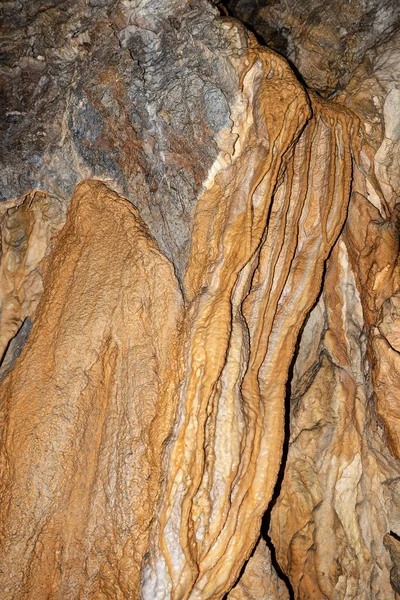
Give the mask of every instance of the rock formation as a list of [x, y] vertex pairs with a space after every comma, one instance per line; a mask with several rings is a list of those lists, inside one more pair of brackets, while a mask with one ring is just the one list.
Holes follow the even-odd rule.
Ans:
[[171, 265], [161, 254], [134, 207], [98, 182], [79, 185], [70, 206], [67, 221], [51, 257], [44, 294], [36, 315], [34, 325], [20, 359], [1, 389], [3, 419], [1, 451], [2, 485], [1, 541], [3, 598], [72, 598], [133, 597], [137, 594], [140, 563], [148, 544], [148, 529], [159, 484], [161, 447], [170, 429], [173, 415], [171, 397], [177, 376], [174, 354], [181, 320], [182, 298]]
[[[297, 53], [288, 53], [314, 92], [301, 83], [285, 59], [260, 44], [239, 22], [223, 16], [205, 0], [89, 0], [36, 2], [23, 6], [11, 1], [3, 7], [4, 60], [0, 75], [4, 91], [1, 224], [0, 299], [1, 382], [0, 387], [0, 586], [3, 600], [146, 600], [269, 599], [396, 599], [400, 591], [400, 366], [399, 175], [400, 105], [399, 38], [393, 6], [390, 26], [378, 25], [369, 38], [359, 32], [347, 65], [325, 53], [312, 81], [303, 68], [302, 36], [290, 35]], [[310, 44], [325, 36], [317, 22]], [[334, 99], [320, 98], [340, 90]]]
[[[277, 550], [277, 560], [292, 582], [296, 597], [391, 598], [400, 591], [397, 574], [399, 517], [399, 393], [396, 300], [399, 287], [398, 244], [398, 177], [397, 173], [399, 106], [396, 102], [399, 75], [390, 65], [398, 52], [399, 37], [398, 33], [387, 44], [368, 54], [369, 81], [365, 80], [365, 63], [360, 66], [341, 101], [360, 115], [368, 136], [368, 146], [361, 150], [353, 177], [352, 193], [345, 227], [328, 261], [323, 289], [318, 303], [311, 313], [303, 332], [291, 384], [291, 432], [285, 475], [280, 494], [272, 514], [272, 540]], [[292, 501], [294, 490], [299, 498], [294, 506]]]
[[348, 2], [344, 0], [312, 0], [227, 0], [226, 4], [230, 13], [249, 25], [268, 45], [289, 59], [309, 87], [318, 91], [325, 96], [334, 95], [348, 84], [354, 72], [370, 49], [376, 49], [382, 43], [389, 40], [391, 36], [400, 26], [400, 6], [397, 0], [352, 0]]

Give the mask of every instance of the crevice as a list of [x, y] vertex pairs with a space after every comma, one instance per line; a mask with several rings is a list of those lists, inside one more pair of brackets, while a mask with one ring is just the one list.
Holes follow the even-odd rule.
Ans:
[[27, 316], [14, 336], [10, 339], [0, 360], [0, 382], [14, 367], [16, 362], [19, 357], [32, 329], [32, 322], [29, 316]]
[[243, 564], [239, 574], [233, 587], [232, 589], [223, 596], [222, 600], [228, 600], [229, 596], [230, 593], [241, 580], [243, 574], [251, 558], [252, 558], [256, 551], [259, 542], [262, 537], [261, 535], [260, 535], [248, 559]]
[[[247, 30], [251, 32], [256, 38], [260, 45], [269, 47], [285, 58], [286, 58], [288, 47], [288, 40], [281, 34], [282, 30], [281, 29], [268, 26], [270, 30], [270, 36], [267, 40], [256, 28], [254, 24], [255, 13], [246, 16], [249, 18], [245, 18], [234, 10], [229, 0], [225, 0], [222, 2], [216, 2], [216, 6], [220, 11], [222, 16], [226, 16], [237, 20], [245, 26]], [[256, 2], [255, 2], [254, 13], [257, 9]]]
[[295, 596], [289, 577], [284, 572], [278, 562], [275, 548], [269, 535], [272, 511], [280, 495], [285, 473], [289, 450], [290, 434], [291, 400], [292, 400], [291, 389], [295, 363], [299, 354], [301, 339], [309, 318], [312, 312], [320, 300], [323, 290], [327, 264], [325, 260], [322, 275], [320, 289], [318, 294], [305, 319], [298, 336], [289, 370], [286, 384], [285, 403], [284, 438], [282, 450], [282, 457], [279, 472], [272, 497], [267, 509], [263, 516], [261, 528], [261, 536], [267, 544], [271, 554], [271, 563], [280, 579], [284, 582], [288, 590], [290, 600], [294, 600]]
[[[287, 61], [299, 82], [303, 85], [304, 88], [309, 89], [302, 75], [295, 64], [288, 56], [288, 40], [281, 34], [281, 30], [271, 28], [271, 38], [267, 39], [255, 28], [250, 15], [250, 19], [243, 19], [241, 15], [237, 14], [227, 2], [217, 2], [216, 5], [220, 11], [222, 17], [227, 17], [235, 19], [241, 23], [247, 30], [253, 34], [259, 44], [264, 47], [271, 49]], [[312, 91], [320, 95], [317, 89]], [[335, 94], [339, 93], [335, 89]]]
[[282, 457], [280, 467], [276, 483], [272, 497], [268, 507], [263, 516], [261, 528], [261, 536], [267, 544], [271, 554], [271, 563], [280, 579], [284, 582], [288, 590], [290, 600], [295, 600], [294, 592], [289, 578], [282, 570], [277, 560], [275, 548], [269, 535], [272, 511], [277, 501], [280, 494], [285, 472], [289, 449], [290, 431], [290, 416], [291, 394], [291, 383], [293, 376], [294, 367], [299, 351], [301, 337], [307, 318], [300, 332], [297, 340], [295, 349], [289, 369], [286, 386], [285, 401], [284, 442], [283, 440]]
[[390, 536], [392, 537], [396, 540], [400, 542], [400, 535], [396, 534], [392, 529], [390, 532]]

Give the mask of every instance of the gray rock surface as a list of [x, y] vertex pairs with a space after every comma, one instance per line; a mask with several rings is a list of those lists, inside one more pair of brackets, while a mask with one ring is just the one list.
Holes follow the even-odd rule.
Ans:
[[30, 317], [26, 317], [22, 325], [15, 336], [10, 341], [0, 365], [0, 381], [14, 368], [16, 362], [22, 351], [23, 346], [28, 338], [32, 328], [32, 322]]
[[335, 93], [348, 83], [354, 71], [361, 62], [367, 50], [387, 40], [400, 25], [400, 5], [398, 0], [265, 0], [227, 0], [226, 5], [233, 16], [237, 17], [253, 29], [264, 41], [267, 45], [279, 52], [289, 59], [309, 86], [327, 96]]
[[219, 12], [205, 1], [152, 1], [75, 0], [65, 3], [58, 0], [25, 2], [14, 0], [3, 4], [0, 17], [2, 42], [0, 75], [1, 103], [0, 122], [1, 152], [0, 191], [3, 200], [21, 196], [32, 188], [45, 190], [68, 201], [77, 182], [84, 178], [99, 178], [134, 202], [163, 250], [173, 260], [179, 275], [183, 270], [187, 255], [193, 209], [202, 183], [218, 153], [216, 138], [219, 131], [230, 123], [230, 103], [237, 87], [237, 77], [228, 58], [235, 53], [235, 41], [222, 34], [223, 21], [215, 19]]

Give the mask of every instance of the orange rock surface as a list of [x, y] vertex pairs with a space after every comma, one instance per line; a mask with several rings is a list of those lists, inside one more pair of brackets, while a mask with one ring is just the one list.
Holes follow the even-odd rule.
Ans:
[[[27, 316], [34, 325], [17, 363], [0, 386], [0, 578], [1, 600], [221, 600], [260, 600], [289, 598], [289, 591], [277, 574], [268, 547], [260, 538], [261, 520], [272, 498], [281, 467], [285, 472], [270, 517], [270, 534], [277, 561], [298, 599], [396, 599], [399, 567], [400, 339], [397, 178], [399, 125], [393, 104], [397, 98], [381, 64], [376, 64], [370, 94], [379, 94], [381, 125], [364, 109], [366, 91], [361, 89], [364, 66], [335, 104], [305, 91], [283, 58], [257, 44], [251, 35], [226, 21], [227, 35], [237, 36], [240, 51], [229, 60], [238, 84], [230, 122], [217, 138], [220, 152], [206, 178], [194, 212], [189, 260], [181, 283], [172, 264], [162, 253], [135, 206], [98, 180], [83, 181], [75, 190], [63, 230], [64, 212], [46, 193], [32, 193], [19, 208], [7, 204], [2, 210], [2, 251], [0, 277], [2, 355]], [[285, 440], [285, 418], [290, 418], [290, 438]]]
[[398, 547], [400, 520], [399, 457], [400, 379], [399, 375], [397, 302], [399, 286], [398, 198], [399, 186], [397, 171], [398, 149], [398, 112], [394, 107], [396, 72], [390, 67], [398, 54], [398, 36], [368, 56], [339, 100], [358, 114], [362, 127], [361, 143], [354, 147], [354, 166], [352, 192], [345, 227], [329, 258], [320, 299], [309, 318], [302, 335], [291, 387], [290, 438], [284, 478], [278, 499], [272, 513], [271, 535], [279, 564], [291, 581], [296, 598], [335, 598], [396, 599], [400, 591], [398, 568], [400, 553]]
[[159, 486], [161, 448], [168, 434], [174, 414], [171, 399], [177, 374], [174, 356], [182, 310], [181, 294], [170, 263], [162, 256], [135, 209], [99, 182], [85, 182], [78, 187], [71, 202], [67, 222], [58, 240], [48, 269], [44, 293], [30, 337], [15, 368], [2, 385], [1, 494], [1, 581], [2, 599], [29, 598], [33, 599], [120, 598], [137, 597], [140, 562], [147, 548], [149, 523]]
[[[185, 341], [182, 357], [184, 376], [178, 407], [178, 417], [173, 438], [169, 445], [165, 488], [159, 513], [160, 528], [151, 545], [151, 557], [145, 569], [144, 598], [221, 598], [236, 580], [259, 535], [261, 519], [272, 495], [282, 455], [285, 388], [297, 337], [305, 317], [317, 297], [325, 261], [345, 220], [350, 189], [351, 163], [351, 136], [358, 133], [352, 118], [335, 106], [308, 99], [283, 60], [271, 53], [258, 50], [243, 77], [243, 93], [250, 98], [247, 110], [247, 122], [239, 132], [240, 146], [228, 167], [216, 175], [210, 187], [199, 200], [195, 217], [190, 258], [185, 280], [185, 290], [189, 303], [185, 324]], [[165, 589], [164, 595], [156, 596], [159, 588]]]

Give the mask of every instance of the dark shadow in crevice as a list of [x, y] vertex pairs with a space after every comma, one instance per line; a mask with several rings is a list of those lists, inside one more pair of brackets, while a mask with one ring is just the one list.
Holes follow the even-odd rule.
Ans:
[[286, 38], [282, 35], [281, 31], [270, 26], [266, 23], [264, 23], [265, 28], [269, 30], [270, 36], [268, 40], [257, 30], [251, 14], [245, 20], [242, 15], [237, 13], [227, 0], [227, 2], [217, 2], [216, 5], [222, 16], [233, 18], [243, 24], [249, 32], [250, 31], [261, 45], [272, 49], [286, 58], [285, 54], [287, 53], [288, 43]]
[[318, 96], [324, 99], [329, 99], [333, 98], [342, 91], [342, 87], [339, 83], [336, 88], [327, 95], [322, 91], [309, 87], [297, 67], [288, 56], [288, 39], [281, 33], [286, 28], [280, 29], [274, 29], [265, 22], [265, 27], [269, 30], [270, 36], [267, 40], [257, 29], [252, 18], [252, 14], [248, 15], [248, 19], [243, 19], [241, 15], [237, 13], [227, 0], [221, 2], [214, 2], [220, 11], [222, 16], [233, 18], [243, 24], [256, 38], [259, 44], [272, 50], [285, 59], [299, 82], [305, 89], [313, 92]]
[[398, 534], [391, 530], [389, 534], [391, 536], [396, 540], [400, 542], [400, 536]]
[[297, 341], [294, 354], [289, 368], [288, 377], [286, 385], [285, 404], [284, 441], [282, 451], [282, 458], [276, 484], [274, 490], [271, 500], [262, 520], [261, 531], [261, 536], [265, 541], [270, 551], [272, 565], [280, 579], [284, 582], [288, 590], [290, 600], [295, 600], [294, 592], [288, 576], [282, 570], [277, 560], [275, 548], [269, 535], [269, 531], [271, 520], [271, 514], [280, 494], [285, 472], [289, 448], [290, 430], [290, 412], [291, 384], [295, 362], [298, 354], [301, 336], [305, 325], [304, 323]]
[[327, 265], [327, 259], [324, 264], [321, 282], [320, 290], [304, 321], [299, 333], [296, 343], [291, 363], [288, 372], [288, 376], [286, 385], [285, 402], [284, 443], [283, 444], [281, 462], [277, 480], [271, 500], [262, 520], [261, 531], [261, 536], [265, 541], [271, 553], [271, 563], [280, 579], [284, 582], [288, 590], [290, 600], [295, 600], [294, 592], [288, 576], [282, 570], [276, 558], [276, 552], [270, 537], [269, 533], [272, 511], [277, 501], [280, 494], [285, 473], [289, 449], [290, 431], [291, 403], [291, 384], [293, 377], [294, 368], [299, 352], [300, 344], [302, 336], [310, 315], [320, 299], [323, 291]]
[[257, 548], [258, 543], [261, 538], [261, 536], [260, 536], [257, 541], [252, 551], [248, 560], [246, 560], [241, 569], [239, 575], [236, 580], [234, 587], [226, 594], [223, 596], [222, 600], [227, 600], [230, 592], [240, 581], [249, 561], [254, 554]]
[[29, 316], [24, 319], [24, 320], [17, 332], [9, 341], [6, 347], [0, 362], [0, 382], [14, 367], [16, 362], [19, 357], [32, 329], [32, 322]]

